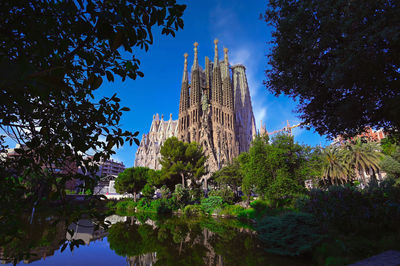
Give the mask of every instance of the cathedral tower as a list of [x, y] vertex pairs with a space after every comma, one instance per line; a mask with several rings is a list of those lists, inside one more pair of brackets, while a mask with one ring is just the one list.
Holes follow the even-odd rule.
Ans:
[[218, 47], [218, 40], [214, 39], [214, 59], [212, 63], [208, 57], [205, 57], [205, 66], [204, 71], [199, 64], [198, 57], [198, 43], [194, 42], [194, 55], [189, 84], [188, 59], [188, 54], [184, 53], [184, 66], [179, 105], [179, 119], [174, 121], [171, 115], [169, 121], [160, 120], [158, 114], [154, 116], [149, 134], [144, 135], [136, 154], [135, 166], [145, 166], [155, 169], [160, 169], [159, 152], [162, 144], [169, 136], [176, 136], [181, 140], [187, 142], [196, 142], [200, 144], [208, 158], [207, 163], [209, 172], [214, 172], [230, 162], [243, 151], [248, 151], [251, 141], [256, 134], [256, 128], [244, 65], [230, 65], [228, 57], [228, 48], [223, 49], [224, 55], [223, 60], [219, 60]]

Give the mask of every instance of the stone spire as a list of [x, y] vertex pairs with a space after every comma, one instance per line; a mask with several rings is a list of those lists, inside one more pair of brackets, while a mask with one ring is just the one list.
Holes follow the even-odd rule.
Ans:
[[198, 47], [197, 49], [198, 44], [196, 41], [194, 44], [194, 60], [192, 68], [192, 70], [193, 72], [193, 69], [197, 69], [199, 65], [198, 64]]
[[224, 48], [223, 51], [224, 49], [224, 61], [226, 65], [229, 65], [228, 56], [228, 48]]
[[231, 82], [229, 68], [228, 52], [228, 48], [224, 48], [224, 65], [223, 70], [224, 72], [222, 76], [223, 76], [223, 104], [230, 109], [234, 110], [234, 106], [233, 99], [234, 99], [233, 92], [233, 87], [231, 86]]
[[187, 69], [188, 64], [187, 61], [188, 55], [186, 52], [184, 55], [184, 70], [183, 74], [181, 90], [180, 103], [179, 112], [183, 112], [188, 109], [190, 104], [189, 99], [189, 90], [188, 71], [188, 67]]
[[182, 83], [188, 82], [188, 60], [187, 62], [188, 55], [186, 52], [184, 55], [185, 60], [184, 58], [184, 70], [183, 74]]
[[222, 85], [221, 74], [219, 65], [218, 52], [218, 39], [214, 39], [215, 48], [214, 65], [213, 69], [212, 86], [212, 101], [216, 102], [217, 103], [222, 104]]
[[191, 80], [190, 102], [190, 106], [197, 104], [200, 104], [200, 99], [201, 95], [200, 88], [201, 84], [200, 83], [200, 73], [198, 62], [198, 50], [197, 48], [198, 44], [196, 41], [194, 44], [194, 62], [192, 67]]
[[218, 57], [218, 41], [219, 43], [218, 39], [215, 39], [214, 42], [215, 46], [214, 51], [215, 51], [214, 60], [214, 66], [215, 66], [217, 65], [219, 60]]

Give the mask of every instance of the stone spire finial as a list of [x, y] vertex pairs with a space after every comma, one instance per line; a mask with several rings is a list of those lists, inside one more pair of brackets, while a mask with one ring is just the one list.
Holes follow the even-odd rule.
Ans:
[[182, 83], [188, 82], [188, 60], [187, 62], [188, 55], [186, 52], [184, 55], [185, 60], [184, 58], [184, 70], [183, 74]]
[[172, 113], [170, 113], [170, 120], [172, 120]]
[[185, 53], [184, 56], [185, 60], [184, 61], [184, 71], [187, 71], [187, 67], [188, 63], [187, 59], [188, 57], [188, 53]]
[[215, 49], [214, 64], [218, 64], [218, 41], [219, 43], [218, 39], [215, 39], [214, 42], [215, 46], [214, 51]]
[[155, 114], [153, 114], [153, 120], [155, 120]]
[[229, 64], [228, 61], [228, 48], [224, 48], [223, 51], [224, 49], [224, 60], [227, 65]]
[[164, 115], [162, 113], [161, 118], [161, 120], [164, 120]]
[[193, 67], [197, 68], [198, 64], [198, 47], [197, 49], [198, 44], [196, 41], [194, 44], [194, 58]]

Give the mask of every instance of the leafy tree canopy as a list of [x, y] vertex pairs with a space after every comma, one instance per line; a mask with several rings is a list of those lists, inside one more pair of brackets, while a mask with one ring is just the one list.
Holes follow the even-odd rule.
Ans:
[[149, 177], [149, 173], [151, 169], [144, 167], [131, 167], [133, 168], [128, 168], [119, 174], [115, 181], [115, 188], [117, 192], [121, 194], [125, 193], [129, 193], [134, 194], [134, 199], [136, 202], [136, 193], [140, 192], [145, 186]]
[[298, 111], [305, 124], [311, 125], [321, 134], [326, 134], [332, 137], [342, 134], [354, 135], [363, 131], [366, 126], [399, 132], [400, 126], [400, 54], [400, 41], [399, 20], [400, 6], [397, 1], [383, 0], [328, 1], [310, 0], [301, 1], [279, 0], [270, 0], [264, 17], [266, 22], [276, 28], [272, 34], [274, 46], [269, 56], [270, 69], [266, 71], [267, 79], [264, 83], [269, 90], [277, 95], [282, 94], [288, 95], [299, 101]]
[[[102, 83], [104, 78], [113, 82], [115, 74], [125, 80], [127, 77], [133, 79], [144, 74], [138, 70], [140, 62], [134, 55], [134, 49], [148, 49], [153, 42], [152, 30], [156, 26], [160, 27], [162, 34], [175, 36], [175, 31], [183, 27], [182, 15], [186, 5], [177, 5], [175, 0], [123, 1], [78, 1], [0, 1], [0, 21], [2, 32], [0, 71], [0, 129], [24, 147], [18, 150], [22, 155], [13, 168], [41, 172], [43, 164], [49, 169], [64, 167], [65, 162], [69, 161], [92, 171], [96, 171], [96, 165], [84, 156], [90, 150], [95, 151], [94, 162], [114, 154], [113, 147], [123, 145], [125, 141], [138, 143], [137, 134], [121, 130], [120, 123], [121, 113], [130, 109], [119, 105], [120, 99], [114, 95], [95, 102], [93, 93]], [[6, 149], [4, 136], [0, 136], [0, 152]], [[9, 168], [1, 159], [1, 170]], [[106, 141], [100, 140], [101, 135]]]
[[213, 173], [214, 174], [210, 177], [220, 186], [230, 186], [235, 192], [237, 188], [241, 185], [243, 177], [242, 172], [240, 167], [240, 163], [238, 159], [234, 159], [232, 163], [228, 165]]
[[200, 145], [195, 142], [187, 143], [180, 141], [175, 137], [168, 138], [161, 148], [160, 152], [162, 156], [160, 162], [162, 166], [162, 173], [160, 182], [167, 185], [172, 190], [174, 190], [176, 184], [181, 181], [182, 185], [185, 186], [185, 180], [190, 180], [192, 187], [204, 175], [207, 173], [205, 165], [206, 157]]
[[[247, 195], [252, 190], [261, 196], [266, 197], [274, 201], [282, 198], [286, 198], [297, 195], [304, 191], [304, 180], [312, 178], [320, 172], [312, 169], [319, 165], [319, 161], [315, 159], [314, 153], [315, 151], [308, 146], [302, 145], [295, 143], [293, 137], [285, 134], [275, 136], [270, 143], [268, 139], [256, 137], [251, 146], [249, 152], [239, 156], [239, 159], [243, 173], [243, 190]], [[291, 201], [292, 197], [285, 201]]]

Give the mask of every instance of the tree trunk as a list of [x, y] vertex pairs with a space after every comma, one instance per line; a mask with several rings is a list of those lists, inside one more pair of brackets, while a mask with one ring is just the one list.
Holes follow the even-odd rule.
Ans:
[[185, 179], [184, 181], [184, 176], [185, 175], [181, 174], [182, 182], [182, 186], [185, 187], [185, 181], [184, 183]]
[[136, 192], [134, 192], [134, 202], [136, 202]]

